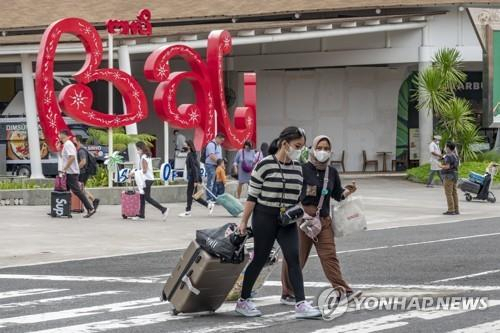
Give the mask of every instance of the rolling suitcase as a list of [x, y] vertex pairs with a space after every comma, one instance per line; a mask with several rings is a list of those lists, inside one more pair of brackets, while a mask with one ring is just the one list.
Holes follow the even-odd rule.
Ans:
[[226, 263], [222, 263], [219, 258], [214, 257], [205, 251], [194, 241], [192, 241], [164, 286], [162, 293], [162, 300], [170, 302], [173, 306], [173, 314], [200, 312], [208, 311], [215, 312], [223, 303], [238, 277], [248, 261], [248, 254], [245, 254], [245, 258], [240, 264]]
[[122, 191], [121, 196], [121, 211], [123, 219], [126, 219], [130, 217], [134, 217], [139, 215], [140, 209], [140, 196], [139, 192], [131, 189], [124, 191]]
[[481, 184], [480, 186], [478, 183], [471, 181], [467, 179], [462, 179], [459, 181], [458, 188], [459, 188], [464, 192], [466, 192], [474, 194], [478, 194], [481, 188]]
[[51, 202], [50, 215], [53, 217], [65, 217], [72, 218], [71, 211], [71, 195], [69, 191], [64, 192], [58, 191], [51, 191]]
[[[280, 249], [281, 248], [277, 247], [272, 249], [270, 254], [264, 266], [256, 280], [253, 287], [252, 292], [252, 297], [263, 287], [265, 282], [277, 266], [279, 266], [275, 264], [278, 263]], [[236, 301], [240, 296], [242, 288], [244, 276], [244, 273], [253, 258], [253, 246], [246, 247], [248, 248], [250, 255], [250, 260], [238, 278], [236, 282], [226, 298], [226, 301]]]
[[[244, 208], [241, 202], [229, 193], [225, 193], [216, 197], [216, 204], [223, 206], [233, 217], [237, 217], [238, 216], [243, 212]], [[205, 188], [211, 195], [215, 197], [215, 195], [209, 190], [204, 186]]]
[[[78, 213], [83, 213], [84, 210], [83, 205], [83, 204], [79, 198], [72, 192], [71, 193], [71, 212]], [[84, 190], [83, 183], [81, 183], [79, 182], [80, 189], [83, 191]]]

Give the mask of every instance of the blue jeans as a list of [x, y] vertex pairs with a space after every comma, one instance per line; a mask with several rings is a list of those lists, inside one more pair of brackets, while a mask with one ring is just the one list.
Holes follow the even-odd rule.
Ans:
[[[215, 194], [216, 191], [215, 186], [215, 176], [216, 166], [212, 164], [205, 164], [205, 168], [207, 179], [207, 186], [208, 190]], [[207, 200], [215, 200], [215, 197], [207, 191], [206, 194]]]
[[214, 194], [217, 196], [221, 195], [225, 193], [225, 186], [223, 182], [215, 182], [215, 189]]

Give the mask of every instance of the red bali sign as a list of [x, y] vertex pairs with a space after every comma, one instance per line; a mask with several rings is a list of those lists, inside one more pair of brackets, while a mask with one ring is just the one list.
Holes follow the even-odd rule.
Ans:
[[[62, 116], [62, 112], [82, 123], [92, 126], [106, 128], [126, 126], [144, 120], [148, 114], [146, 95], [137, 81], [130, 75], [117, 69], [100, 69], [103, 51], [101, 39], [95, 28], [85, 20], [77, 18], [67, 18], [55, 22], [48, 27], [43, 36], [37, 60], [35, 80], [36, 96], [40, 123], [50, 149], [55, 151], [59, 131], [69, 129]], [[194, 141], [198, 151], [214, 137], [217, 129], [226, 136], [225, 148], [230, 149], [239, 149], [247, 139], [256, 143], [256, 82], [254, 73], [244, 73], [244, 107], [235, 108], [234, 121], [231, 121], [225, 101], [223, 78], [223, 56], [231, 52], [231, 35], [225, 31], [215, 31], [209, 34], [206, 61], [193, 49], [184, 45], [175, 45], [163, 47], [153, 52], [146, 60], [144, 72], [147, 79], [159, 83], [154, 95], [154, 108], [160, 119], [179, 129], [195, 128]], [[65, 87], [57, 98], [54, 88], [54, 61], [57, 45], [63, 33], [71, 34], [79, 38], [85, 48], [86, 60], [82, 68], [74, 76], [76, 83]], [[104, 80], [112, 83], [121, 94], [126, 106], [127, 113], [122, 115], [111, 115], [92, 109], [93, 94], [87, 83], [98, 80]], [[176, 106], [176, 92], [182, 80], [188, 80], [195, 93], [196, 103]], [[119, 28], [122, 33], [141, 33], [135, 22], [108, 20], [107, 27], [114, 32]], [[169, 61], [174, 57], [181, 57], [189, 64], [191, 71], [170, 72]], [[138, 16], [138, 22], [149, 22], [151, 15], [148, 10], [142, 10]]]

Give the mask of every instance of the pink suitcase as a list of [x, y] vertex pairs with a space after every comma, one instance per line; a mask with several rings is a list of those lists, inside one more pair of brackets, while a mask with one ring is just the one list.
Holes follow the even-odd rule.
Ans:
[[130, 190], [122, 191], [121, 196], [121, 200], [122, 216], [124, 220], [130, 217], [134, 217], [139, 215], [140, 207], [140, 195], [138, 191]]

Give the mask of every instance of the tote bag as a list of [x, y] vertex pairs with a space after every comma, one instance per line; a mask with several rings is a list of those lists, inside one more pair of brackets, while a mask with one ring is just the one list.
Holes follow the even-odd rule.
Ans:
[[366, 230], [367, 228], [366, 218], [364, 212], [362, 201], [360, 197], [353, 197], [349, 196], [346, 200], [342, 201], [333, 208], [333, 225], [334, 235], [337, 237], [341, 237]]

